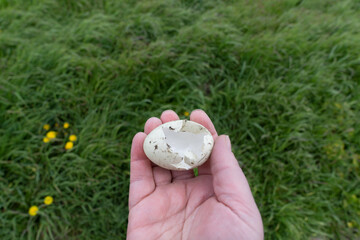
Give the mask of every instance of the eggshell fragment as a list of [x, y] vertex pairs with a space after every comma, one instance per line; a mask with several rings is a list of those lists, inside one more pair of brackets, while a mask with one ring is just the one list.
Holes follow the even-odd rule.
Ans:
[[177, 121], [168, 122], [159, 126], [149, 133], [144, 142], [143, 148], [145, 153], [150, 160], [156, 164], [166, 169], [173, 170], [187, 170], [192, 169], [201, 165], [208, 159], [211, 153], [214, 143], [212, 135], [205, 127], [198, 123], [186, 120], [175, 120]]

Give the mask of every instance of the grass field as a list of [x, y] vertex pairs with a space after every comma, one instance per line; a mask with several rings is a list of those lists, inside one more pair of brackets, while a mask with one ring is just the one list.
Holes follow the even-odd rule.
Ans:
[[[360, 239], [360, 11], [360, 1], [305, 0], [241, 1], [193, 0], [137, 0], [0, 0], [0, 239], [122, 239], [126, 238], [130, 148], [133, 135], [142, 130], [145, 122], [150, 116], [159, 116], [163, 110], [172, 109], [185, 119], [184, 113], [199, 108], [204, 109], [212, 119], [219, 134], [228, 134], [232, 140], [233, 150], [248, 179], [263, 218], [266, 239]], [[43, 124], [49, 124], [58, 134], [55, 140], [45, 143]], [[79, 137], [70, 151], [63, 149], [70, 133]], [[41, 208], [36, 216], [29, 216], [28, 211], [33, 204]], [[52, 195], [54, 203], [45, 207], [42, 199]], [[69, 128], [63, 129], [64, 122], [71, 124]]]

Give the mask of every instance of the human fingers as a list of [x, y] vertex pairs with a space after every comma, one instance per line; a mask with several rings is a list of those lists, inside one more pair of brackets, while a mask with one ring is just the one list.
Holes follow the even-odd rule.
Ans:
[[[217, 137], [218, 136], [215, 128], [211, 120], [207, 114], [202, 110], [200, 109], [199, 109], [192, 111], [192, 112], [190, 116], [190, 120], [198, 123], [202, 125], [207, 128], [212, 135], [214, 139], [214, 141]], [[207, 175], [211, 174], [210, 164], [207, 160], [204, 164], [198, 167], [198, 175]]]
[[213, 182], [214, 192], [217, 197], [218, 201], [222, 202], [226, 205], [231, 207], [235, 211], [244, 206], [247, 208], [253, 209], [254, 211], [258, 211], [250, 189], [249, 185], [245, 176], [239, 165], [237, 160], [231, 150], [231, 143], [229, 137], [224, 135], [220, 135], [216, 140], [210, 159], [211, 172], [213, 177]]
[[134, 137], [132, 143], [131, 153], [130, 170], [130, 179], [129, 202], [129, 210], [134, 206], [146, 196], [151, 193], [155, 189], [155, 185], [151, 163], [145, 154], [143, 148], [143, 144], [146, 137], [146, 133], [138, 132]]
[[144, 132], [147, 134], [148, 134], [157, 127], [161, 125], [162, 123], [162, 121], [158, 118], [156, 117], [152, 117], [148, 119], [145, 124], [144, 128]]
[[214, 139], [215, 140], [217, 136], [218, 136], [215, 128], [211, 120], [208, 115], [204, 111], [200, 109], [193, 110], [190, 116], [190, 120], [198, 123], [202, 125], [207, 128], [212, 135]]
[[172, 110], [168, 110], [164, 111], [161, 115], [160, 120], [161, 118], [162, 123], [164, 123], [172, 121], [179, 120], [179, 116]]

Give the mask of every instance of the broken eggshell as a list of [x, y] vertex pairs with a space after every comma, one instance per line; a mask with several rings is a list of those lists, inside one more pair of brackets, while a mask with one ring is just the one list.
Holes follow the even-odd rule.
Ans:
[[201, 165], [209, 158], [214, 144], [214, 140], [210, 132], [205, 127], [198, 123], [186, 120], [177, 120], [175, 121], [168, 122], [159, 126], [149, 133], [144, 142], [143, 148], [145, 153], [150, 160], [156, 164], [166, 169], [173, 170], [187, 170], [192, 169]]

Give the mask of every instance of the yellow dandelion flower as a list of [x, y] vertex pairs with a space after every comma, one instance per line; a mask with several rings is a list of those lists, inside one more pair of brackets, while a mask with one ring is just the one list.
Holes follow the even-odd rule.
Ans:
[[187, 118], [190, 114], [188, 113], [190, 112], [185, 111], [184, 114]]
[[73, 148], [73, 142], [67, 142], [65, 145], [65, 149], [68, 150]]
[[342, 105], [340, 103], [336, 103], [334, 104], [336, 108], [341, 109], [342, 109]]
[[44, 199], [44, 203], [47, 205], [49, 205], [53, 203], [53, 197], [49, 196], [46, 196]]
[[69, 128], [70, 124], [66, 122], [65, 122], [63, 126], [65, 130], [66, 129]]
[[354, 166], [354, 167], [358, 168], [356, 167], [359, 167], [360, 155], [356, 154], [354, 155], [352, 160], [354, 160], [352, 162]]
[[348, 229], [349, 228], [353, 228], [354, 226], [355, 225], [351, 222], [347, 222]]
[[71, 135], [70, 134], [69, 139], [71, 142], [75, 142], [77, 140], [77, 136], [75, 135]]
[[44, 137], [43, 140], [44, 143], [47, 143], [51, 140], [47, 137]]
[[50, 125], [49, 124], [45, 124], [43, 127], [43, 129], [48, 130], [50, 129]]
[[50, 139], [50, 140], [54, 138], [56, 138], [57, 133], [54, 131], [49, 131], [46, 135], [46, 137]]
[[28, 212], [30, 216], [33, 216], [37, 215], [38, 211], [39, 210], [37, 206], [32, 206], [30, 207]]
[[357, 201], [357, 197], [354, 193], [353, 195], [352, 193], [351, 198], [353, 201]]

